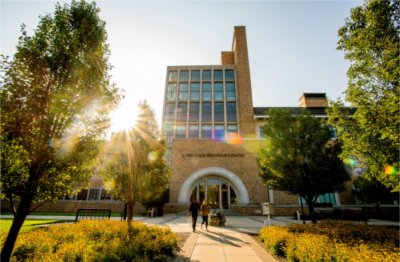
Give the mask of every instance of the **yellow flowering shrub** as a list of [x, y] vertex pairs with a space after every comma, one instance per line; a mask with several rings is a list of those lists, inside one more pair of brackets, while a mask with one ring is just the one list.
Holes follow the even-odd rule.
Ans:
[[280, 256], [285, 256], [289, 261], [337, 261], [356, 262], [371, 261], [396, 262], [400, 261], [400, 252], [399, 245], [398, 228], [394, 228], [379, 226], [355, 225], [348, 225], [331, 222], [326, 223], [299, 225], [291, 225], [287, 227], [279, 227], [275, 226], [263, 228], [260, 232], [259, 238], [264, 244], [265, 248], [275, 254], [274, 249], [277, 243], [283, 243]]
[[265, 248], [269, 250], [272, 254], [279, 256], [284, 256], [285, 254], [286, 242], [288, 238], [289, 238], [291, 234], [289, 232], [287, 228], [279, 226], [273, 226], [269, 227], [266, 227], [262, 229], [261, 229], [259, 237], [260, 241], [263, 243]]
[[[126, 222], [112, 221], [93, 221], [82, 221], [76, 224], [68, 224], [54, 225], [44, 228], [39, 228], [19, 235], [12, 256], [12, 261], [165, 261], [167, 258], [175, 256], [179, 250], [178, 243], [178, 237], [167, 228], [146, 225], [140, 222], [133, 222], [129, 228]], [[4, 243], [4, 239], [2, 239], [2, 246]]]

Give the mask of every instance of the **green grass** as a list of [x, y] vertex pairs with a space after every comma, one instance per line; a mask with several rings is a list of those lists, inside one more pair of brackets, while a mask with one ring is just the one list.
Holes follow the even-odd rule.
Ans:
[[[34, 226], [39, 225], [54, 223], [57, 223], [61, 221], [59, 220], [25, 220], [25, 221], [21, 229], [21, 232], [25, 232], [30, 230], [34, 228]], [[0, 219], [0, 233], [3, 232], [8, 232], [11, 227], [12, 221], [12, 219]]]

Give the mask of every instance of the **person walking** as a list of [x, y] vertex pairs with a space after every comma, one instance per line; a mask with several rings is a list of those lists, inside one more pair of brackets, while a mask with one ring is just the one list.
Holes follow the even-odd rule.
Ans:
[[208, 219], [209, 211], [209, 207], [208, 203], [206, 199], [204, 199], [200, 209], [201, 211], [202, 218], [203, 220], [201, 224], [201, 229], [203, 229], [203, 225], [205, 222], [207, 232], [208, 230]]
[[194, 199], [191, 204], [189, 208], [189, 212], [188, 216], [190, 213], [192, 217], [192, 224], [193, 232], [197, 231], [196, 230], [195, 228], [196, 228], [197, 219], [198, 215], [198, 211], [200, 210], [200, 205], [198, 203], [196, 199]]

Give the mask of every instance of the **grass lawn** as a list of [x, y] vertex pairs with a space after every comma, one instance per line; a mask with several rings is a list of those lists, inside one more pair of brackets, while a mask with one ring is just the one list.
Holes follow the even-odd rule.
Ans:
[[[53, 223], [57, 223], [61, 221], [59, 220], [30, 220], [26, 219], [21, 229], [21, 232], [25, 232], [30, 230], [34, 228], [34, 226], [39, 225]], [[12, 220], [10, 219], [0, 219], [0, 233], [7, 232], [8, 232], [11, 226], [12, 222]]]
[[[32, 212], [28, 215], [35, 215], [52, 216], [76, 216], [76, 212], [69, 212], [65, 213], [61, 212]], [[121, 215], [121, 213], [116, 212], [112, 212], [111, 215], [111, 217], [120, 217]], [[1, 212], [0, 214], [3, 215], [12, 215], [12, 213], [10, 212]]]

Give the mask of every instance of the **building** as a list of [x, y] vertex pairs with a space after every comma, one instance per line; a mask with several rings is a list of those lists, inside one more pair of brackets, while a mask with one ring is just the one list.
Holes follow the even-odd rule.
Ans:
[[[261, 128], [268, 118], [268, 107], [254, 107], [253, 102], [245, 26], [236, 26], [234, 30], [232, 50], [221, 52], [221, 65], [170, 66], [167, 68], [162, 125], [162, 132], [167, 142], [167, 159], [171, 168], [170, 201], [164, 212], [176, 212], [185, 210], [192, 199], [202, 200], [207, 198], [212, 208], [238, 211], [245, 214], [261, 214], [260, 202], [274, 202], [278, 214], [291, 214], [300, 207], [299, 197], [268, 189], [258, 175], [259, 171], [256, 160], [257, 152], [266, 143]], [[304, 93], [299, 100], [300, 107], [291, 108], [294, 114], [299, 114], [301, 107], [306, 107], [315, 117], [326, 117], [325, 109], [327, 102], [325, 94], [315, 93]], [[333, 192], [320, 197], [320, 202], [328, 202], [334, 205], [355, 204], [355, 200], [349, 195]]]

